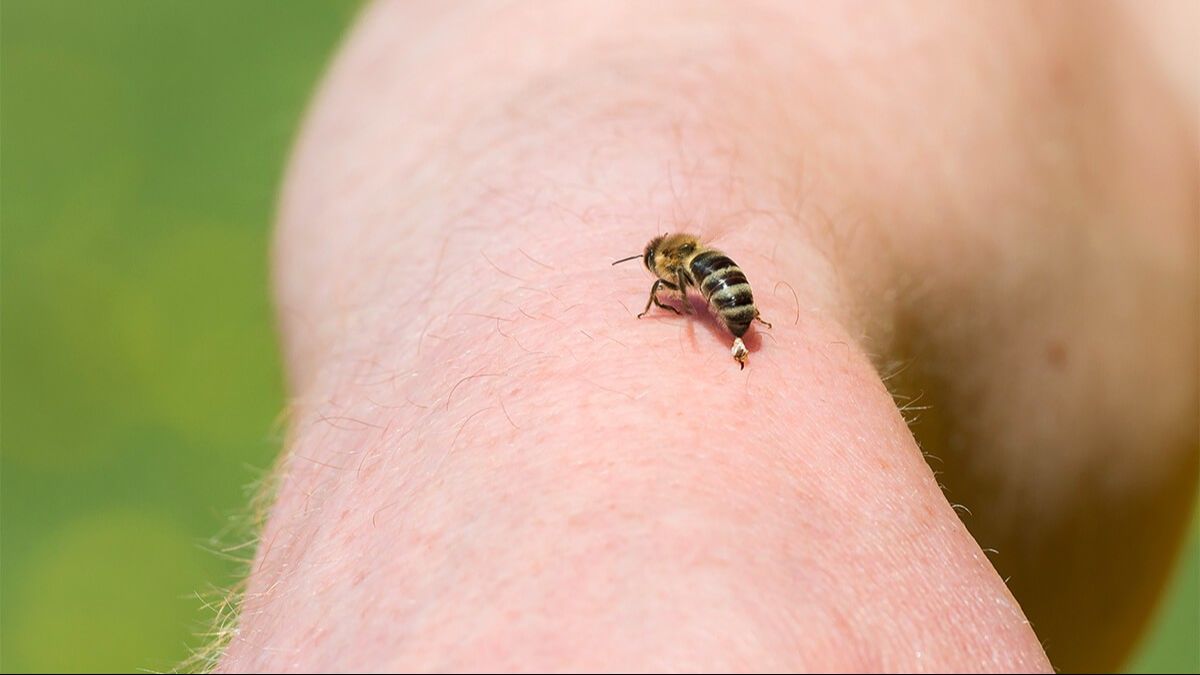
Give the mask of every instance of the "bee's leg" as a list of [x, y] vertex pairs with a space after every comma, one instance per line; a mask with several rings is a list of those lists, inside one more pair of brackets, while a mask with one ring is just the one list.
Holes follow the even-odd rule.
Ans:
[[658, 290], [662, 286], [672, 287], [673, 285], [661, 279], [656, 279], [651, 289], [650, 296], [643, 312], [636, 316], [640, 319], [647, 314], [652, 304], [661, 308], [668, 309], [679, 315], [680, 311], [669, 305], [662, 304], [657, 295]]
[[772, 329], [772, 324], [766, 321], [761, 318], [761, 314], [756, 309], [756, 313], [754, 319], [756, 321], [765, 325], [768, 329]]
[[[656, 294], [655, 299], [655, 304], [662, 308], [671, 310], [677, 314], [681, 314], [680, 310], [670, 305], [662, 304]], [[678, 290], [676, 285], [664, 280], [661, 280], [661, 285], [670, 290]]]
[[688, 298], [686, 288], [687, 288], [686, 279], [684, 273], [681, 269], [676, 272], [677, 280], [677, 289], [679, 293], [682, 307], [683, 307], [685, 313], [690, 314], [692, 313], [692, 309], [691, 304]]

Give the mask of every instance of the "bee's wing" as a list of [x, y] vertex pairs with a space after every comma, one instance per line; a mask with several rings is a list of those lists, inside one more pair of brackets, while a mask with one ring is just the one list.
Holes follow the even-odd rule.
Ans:
[[699, 209], [688, 221], [688, 231], [697, 236], [705, 246], [721, 249], [723, 245], [732, 239], [736, 239], [736, 235], [745, 228], [748, 218], [746, 214], [732, 209], [725, 210], [714, 207]]

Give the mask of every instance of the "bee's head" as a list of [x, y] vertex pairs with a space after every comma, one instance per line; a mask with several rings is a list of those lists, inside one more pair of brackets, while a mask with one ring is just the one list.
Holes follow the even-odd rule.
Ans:
[[658, 248], [665, 239], [665, 235], [660, 235], [651, 240], [647, 245], [644, 252], [644, 266], [653, 273], [655, 270], [655, 259]]

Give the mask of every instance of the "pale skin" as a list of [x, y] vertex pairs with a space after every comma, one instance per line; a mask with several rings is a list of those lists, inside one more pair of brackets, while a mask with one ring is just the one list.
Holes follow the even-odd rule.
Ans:
[[[1195, 490], [1197, 467], [1197, 187], [1193, 93], [1171, 76], [1173, 60], [1138, 43], [1119, 6], [1030, 4], [512, 3], [454, 7], [402, 2], [369, 7], [338, 56], [304, 128], [282, 196], [274, 274], [293, 407], [277, 492], [252, 570], [238, 630], [220, 670], [792, 670], [1037, 671], [1118, 668], [1136, 640], [1176, 551]], [[745, 371], [729, 357], [729, 340], [696, 296], [691, 316], [656, 308], [636, 319], [654, 279], [636, 263], [611, 267], [663, 231], [706, 235], [745, 270], [770, 329], [752, 327]]]

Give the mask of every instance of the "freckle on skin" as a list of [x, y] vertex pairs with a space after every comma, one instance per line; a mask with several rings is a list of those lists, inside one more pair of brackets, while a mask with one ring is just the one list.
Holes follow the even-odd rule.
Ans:
[[1060, 369], [1066, 365], [1068, 354], [1067, 346], [1060, 340], [1053, 340], [1047, 344], [1045, 356], [1047, 363], [1052, 366]]

